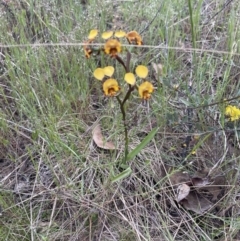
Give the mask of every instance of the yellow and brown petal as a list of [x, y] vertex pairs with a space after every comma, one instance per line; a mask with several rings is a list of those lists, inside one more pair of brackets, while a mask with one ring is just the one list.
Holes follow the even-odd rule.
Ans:
[[106, 40], [110, 38], [111, 36], [112, 38], [113, 32], [114, 31], [109, 31], [107, 32], [103, 32], [101, 37]]
[[101, 81], [103, 80], [105, 76], [109, 77], [113, 77], [112, 76], [115, 70], [113, 66], [107, 66], [103, 68], [99, 68], [95, 69], [94, 73], [93, 74], [95, 78]]
[[115, 79], [109, 78], [111, 79], [107, 79], [103, 84], [103, 90], [105, 94], [105, 95], [110, 97], [115, 96], [120, 89], [120, 88], [117, 81]]
[[121, 47], [121, 43], [116, 39], [110, 39], [105, 43], [104, 48], [105, 53], [111, 55], [113, 57], [117, 56], [117, 54], [121, 52], [122, 48]]
[[127, 39], [130, 44], [143, 45], [142, 39], [140, 35], [139, 36], [138, 32], [134, 31], [131, 31], [127, 33], [126, 36]]
[[96, 79], [102, 81], [105, 75], [104, 69], [102, 68], [99, 68], [95, 69], [95, 70], [93, 74]]
[[138, 91], [141, 98], [145, 100], [147, 100], [151, 97], [151, 93], [152, 93], [154, 89], [153, 85], [150, 82], [146, 81], [144, 82], [138, 87]]
[[143, 79], [147, 77], [148, 73], [148, 68], [146, 66], [142, 65], [139, 65], [137, 66], [135, 71], [138, 77], [143, 78]]
[[135, 86], [136, 81], [135, 77], [133, 73], [126, 73], [124, 79], [127, 83], [133, 86], [134, 84]]
[[85, 42], [84, 41], [83, 50], [84, 48], [85, 57], [88, 58], [89, 58], [92, 53], [92, 50], [90, 45], [89, 45], [92, 41], [93, 40], [89, 40]]
[[116, 38], [121, 38], [126, 36], [126, 33], [124, 32], [125, 31], [119, 30], [115, 32], [114, 35]]
[[113, 75], [115, 70], [113, 66], [107, 66], [103, 68], [104, 74], [105, 76], [112, 77], [112, 75]]
[[88, 36], [88, 39], [91, 40], [95, 39], [98, 34], [98, 30], [96, 29], [92, 29], [94, 30], [91, 30]]

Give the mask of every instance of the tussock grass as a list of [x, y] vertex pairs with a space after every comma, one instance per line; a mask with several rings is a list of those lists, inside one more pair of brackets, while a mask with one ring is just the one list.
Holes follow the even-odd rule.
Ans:
[[[100, 1], [96, 0], [82, 1], [5, 1], [0, 8], [1, 17], [0, 96], [0, 212], [0, 240], [167, 240], [240, 240], [239, 177], [239, 123], [229, 123], [224, 116], [225, 99], [232, 99], [229, 103], [239, 106], [239, 87], [239, 3], [234, 1], [227, 5], [222, 1], [203, 0], [191, 3], [191, 12], [186, 1]], [[124, 139], [120, 113], [116, 103], [110, 103], [103, 95], [99, 83], [94, 80], [92, 74], [95, 68], [112, 62], [99, 57], [86, 60], [81, 47], [71, 45], [75, 43], [83, 43], [92, 28], [102, 31], [111, 29], [136, 30], [141, 33], [144, 43], [153, 47], [142, 48], [139, 53], [132, 51], [133, 67], [138, 64], [148, 65], [153, 82], [156, 89], [148, 107], [142, 105], [136, 97], [129, 101], [130, 150], [136, 147], [153, 127], [159, 127], [159, 131], [154, 140], [129, 164], [133, 171], [129, 177], [112, 184], [109, 179], [120, 172], [117, 164], [124, 154]], [[209, 210], [200, 214], [186, 209], [176, 202], [176, 188], [179, 182], [174, 174], [180, 171], [199, 176], [208, 171], [212, 180], [224, 176], [225, 182], [215, 202], [210, 198], [212, 204]], [[92, 141], [92, 128], [97, 122], [101, 123], [104, 135], [108, 136], [119, 149], [118, 153], [99, 150]], [[154, 71], [153, 63], [164, 65], [163, 74], [158, 77]], [[197, 135], [201, 137], [196, 141], [192, 140], [187, 149], [183, 145], [189, 138]], [[65, 46], [44, 46], [53, 43], [65, 43]], [[27, 46], [9, 47], [20, 43]], [[116, 71], [121, 77], [121, 70]]]

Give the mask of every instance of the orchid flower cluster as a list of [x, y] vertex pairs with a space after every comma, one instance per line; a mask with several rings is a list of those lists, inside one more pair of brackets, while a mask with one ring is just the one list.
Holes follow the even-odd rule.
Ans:
[[[120, 65], [122, 65], [125, 71], [121, 85], [120, 85], [118, 80], [113, 77], [115, 70], [113, 66], [105, 66], [100, 68], [96, 68], [93, 73], [94, 77], [98, 80], [102, 82], [102, 86], [105, 96], [110, 97], [115, 97], [119, 103], [123, 121], [125, 132], [125, 160], [128, 153], [128, 132], [126, 122], [126, 114], [125, 105], [126, 101], [130, 98], [131, 94], [134, 90], [137, 90], [141, 99], [145, 102], [149, 100], [154, 90], [154, 88], [151, 82], [147, 80], [148, 74], [148, 68], [143, 65], [137, 65], [134, 72], [130, 70], [130, 66], [131, 54], [127, 48], [122, 46], [124, 39], [131, 45], [139, 46], [143, 44], [142, 38], [139, 33], [135, 31], [131, 31], [127, 33], [121, 30], [117, 31], [109, 31], [101, 33], [101, 40], [98, 39], [99, 30], [93, 29], [95, 30], [91, 30], [88, 36], [88, 40], [84, 43], [83, 47], [86, 59], [88, 59], [95, 54], [100, 54], [101, 52], [105, 55], [111, 58], [116, 60]], [[104, 42], [101, 46], [94, 44], [97, 39], [99, 42], [104, 41]], [[125, 88], [121, 88], [124, 84], [128, 86], [126, 92], [124, 93]], [[124, 62], [122, 56], [126, 52], [126, 59]], [[123, 98], [120, 98], [121, 94], [123, 94]]]
[[[127, 52], [127, 63], [125, 64], [120, 55], [123, 51], [123, 47], [120, 41], [124, 36], [126, 38], [129, 44], [141, 45], [143, 44], [141, 36], [135, 31], [131, 31], [127, 33], [121, 30], [116, 32], [110, 31], [102, 33], [101, 37], [106, 41], [103, 48], [96, 48], [92, 45], [96, 39], [98, 35], [98, 30], [91, 30], [89, 34], [88, 39], [84, 45], [84, 51], [86, 58], [90, 58], [93, 53], [103, 51], [107, 55], [111, 57], [116, 59], [124, 68], [126, 73], [125, 72], [124, 80], [129, 84], [129, 88], [135, 89], [137, 88], [140, 96], [144, 100], [148, 100], [151, 96], [154, 89], [153, 85], [149, 81], [145, 80], [148, 74], [148, 70], [146, 66], [142, 65], [137, 66], [135, 71], [136, 75], [144, 81], [137, 87], [136, 80], [135, 76], [129, 69], [129, 64], [131, 56], [129, 52]], [[103, 81], [103, 91], [106, 96], [111, 97], [118, 95], [121, 88], [117, 80], [112, 77], [115, 70], [113, 66], [107, 66], [103, 68], [97, 68], [94, 72], [94, 77], [98, 80]]]

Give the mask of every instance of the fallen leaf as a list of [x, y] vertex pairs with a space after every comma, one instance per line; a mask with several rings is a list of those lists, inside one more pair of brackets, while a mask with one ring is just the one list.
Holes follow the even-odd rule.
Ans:
[[178, 186], [177, 191], [177, 197], [176, 201], [179, 202], [187, 197], [190, 192], [190, 187], [186, 184], [182, 184]]
[[212, 201], [216, 201], [218, 200], [218, 196], [222, 191], [222, 190], [226, 189], [224, 188], [225, 186], [225, 177], [223, 176], [219, 176], [215, 177], [213, 182], [209, 185], [202, 187], [196, 190], [201, 193], [202, 191], [206, 192], [206, 191], [210, 193], [212, 196]]
[[195, 187], [203, 187], [210, 184], [209, 180], [207, 179], [209, 178], [192, 177], [194, 178], [191, 178], [192, 185]]
[[206, 211], [210, 208], [211, 208], [213, 204], [205, 198], [201, 196], [196, 192], [195, 191], [191, 191], [186, 198], [183, 199], [180, 203], [185, 209], [190, 210], [198, 214], [201, 214]]
[[186, 183], [190, 181], [190, 178], [188, 173], [179, 171], [174, 172], [170, 177], [169, 176], [170, 181], [173, 186], [179, 184]]
[[[169, 175], [169, 180], [172, 186], [177, 186], [177, 191], [176, 200], [181, 206], [187, 210], [190, 210], [198, 214], [202, 214], [211, 208], [215, 204], [214, 200], [217, 200], [217, 198], [220, 193], [221, 188], [225, 183], [225, 178], [221, 176], [215, 177], [214, 181], [210, 181], [210, 179], [205, 172], [195, 174], [192, 178], [187, 172], [177, 171], [172, 170], [168, 166], [160, 172], [164, 175]], [[204, 195], [205, 191], [213, 195], [212, 196], [211, 201]]]
[[110, 150], [114, 150], [116, 149], [115, 145], [111, 142], [110, 142], [105, 141], [105, 139], [102, 134], [101, 128], [99, 124], [97, 124], [93, 130], [92, 133], [94, 142], [95, 142], [98, 147], [103, 149]]

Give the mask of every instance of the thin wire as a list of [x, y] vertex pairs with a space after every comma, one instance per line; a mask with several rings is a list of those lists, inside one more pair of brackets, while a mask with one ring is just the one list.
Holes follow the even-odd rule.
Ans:
[[[190, 52], [195, 51], [201, 53], [205, 52], [208, 53], [227, 54], [235, 55], [236, 56], [240, 56], [240, 53], [236, 53], [227, 51], [220, 50], [206, 49], [190, 48], [174, 47], [170, 47], [155, 45], [140, 45], [142, 46], [136, 45], [122, 44], [122, 46], [127, 47], [132, 46], [139, 48], [145, 48], [160, 49], [179, 50], [177, 51]], [[77, 47], [86, 45], [86, 43], [37, 43], [33, 44], [14, 44], [6, 45], [0, 44], [0, 48], [25, 48], [30, 47], [34, 48], [39, 47]], [[93, 44], [87, 44], [90, 46], [104, 46], [104, 44], [95, 43]]]

